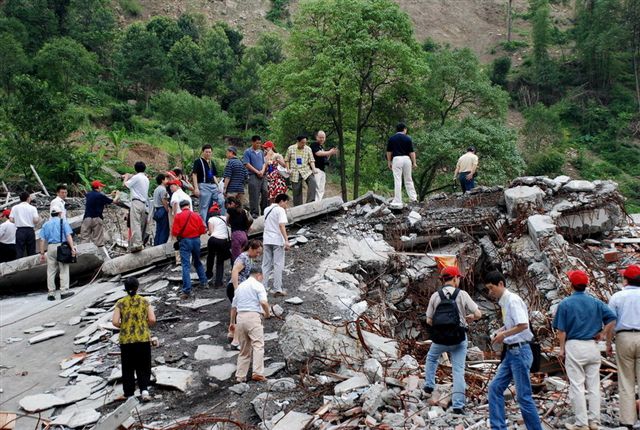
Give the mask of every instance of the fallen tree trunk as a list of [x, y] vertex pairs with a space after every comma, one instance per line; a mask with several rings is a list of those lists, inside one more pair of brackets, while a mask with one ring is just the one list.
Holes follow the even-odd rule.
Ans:
[[[173, 257], [174, 253], [172, 243], [147, 248], [137, 253], [124, 255], [105, 262], [102, 268], [103, 273], [107, 275], [115, 275], [133, 271], [145, 266], [163, 261]], [[338, 196], [294, 207], [287, 210], [287, 217], [290, 224], [313, 218], [322, 215], [338, 211], [342, 209], [343, 202], [342, 198]], [[254, 221], [249, 232], [249, 236], [256, 236], [261, 235], [264, 227], [264, 220], [262, 216]], [[208, 236], [204, 235], [201, 238], [201, 247], [205, 248], [207, 244]]]

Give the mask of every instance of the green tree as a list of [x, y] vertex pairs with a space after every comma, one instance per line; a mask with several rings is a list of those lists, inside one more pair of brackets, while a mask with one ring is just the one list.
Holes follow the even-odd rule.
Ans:
[[230, 103], [229, 94], [229, 85], [232, 74], [237, 64], [237, 60], [227, 35], [221, 26], [214, 26], [205, 33], [200, 42], [202, 49], [202, 56], [204, 60], [205, 81], [204, 86], [205, 94], [215, 97], [221, 104], [223, 108], [227, 108]]
[[23, 50], [22, 46], [18, 40], [8, 33], [0, 33], [0, 82], [6, 93], [10, 93], [11, 89], [11, 83], [14, 76], [21, 74], [27, 71], [29, 67], [29, 61]]
[[7, 17], [16, 19], [22, 23], [28, 34], [28, 42], [25, 46], [28, 52], [35, 52], [43, 45], [46, 40], [59, 34], [58, 22], [58, 18], [52, 8], [50, 8], [47, 0], [5, 0], [3, 7], [3, 11]]
[[131, 91], [138, 97], [143, 97], [148, 108], [150, 96], [156, 91], [164, 87], [171, 78], [171, 70], [165, 54], [157, 37], [146, 29], [141, 23], [134, 23], [126, 29], [120, 38], [115, 56], [116, 70], [120, 82], [127, 90]]
[[557, 72], [555, 64], [549, 55], [548, 49], [551, 42], [551, 32], [550, 13], [548, 0], [532, 0], [533, 16], [533, 28], [532, 32], [533, 44], [533, 81], [543, 92], [547, 93], [551, 92], [556, 88], [558, 81], [557, 76]]
[[188, 13], [180, 15], [177, 21], [177, 24], [181, 31], [183, 35], [191, 37], [194, 41], [198, 42], [202, 34], [204, 34], [206, 26], [206, 20], [204, 16], [200, 14], [191, 14]]
[[192, 40], [190, 36], [185, 36], [175, 43], [168, 53], [168, 59], [173, 68], [176, 83], [180, 88], [185, 89], [191, 93], [197, 95], [201, 95], [203, 91], [205, 80], [205, 60], [202, 52], [202, 48]]
[[0, 16], [0, 33], [7, 33], [11, 35], [24, 47], [28, 44], [29, 40], [29, 35], [25, 27], [20, 20], [10, 17], [6, 17]]
[[[183, 130], [183, 134], [177, 136], [183, 163], [188, 157], [197, 156], [203, 143], [212, 143], [220, 139], [227, 133], [231, 126], [231, 122], [227, 114], [223, 111], [215, 100], [209, 97], [197, 97], [185, 91], [173, 92], [166, 90], [155, 95], [151, 101], [152, 109], [160, 120], [166, 124], [170, 124]], [[192, 149], [188, 154], [187, 148]]]
[[62, 37], [53, 39], [45, 44], [38, 52], [34, 60], [35, 67], [39, 77], [48, 81], [53, 89], [66, 93], [74, 86], [78, 84], [91, 82], [96, 79], [99, 68], [96, 54], [87, 51], [85, 47], [73, 39], [66, 37]]
[[116, 22], [109, 0], [71, 0], [69, 6], [64, 26], [67, 34], [72, 38], [81, 43], [89, 50], [98, 54], [103, 60], [109, 50], [115, 36]]
[[[290, 48], [291, 56], [279, 65], [267, 69], [264, 74], [269, 94], [279, 96], [279, 105], [282, 109], [278, 116], [280, 130], [287, 130], [286, 141], [301, 127], [312, 130], [316, 124], [308, 119], [312, 116], [331, 123], [337, 135], [340, 157], [341, 189], [343, 198], [347, 198], [345, 151], [347, 134], [352, 133], [354, 141], [353, 164], [353, 196], [359, 195], [361, 158], [366, 130], [370, 127], [381, 97], [390, 87], [410, 84], [414, 76], [427, 70], [422, 66], [419, 46], [414, 39], [410, 19], [391, 0], [340, 0], [300, 2], [290, 38]], [[303, 120], [307, 122], [296, 123], [291, 121]]]
[[156, 16], [146, 23], [146, 29], [155, 35], [160, 43], [165, 52], [169, 52], [173, 45], [184, 36], [184, 34], [179, 27], [176, 21], [166, 16]]

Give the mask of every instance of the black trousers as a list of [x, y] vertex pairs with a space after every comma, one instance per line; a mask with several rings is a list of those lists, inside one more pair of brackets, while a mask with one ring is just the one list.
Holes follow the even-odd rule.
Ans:
[[207, 242], [208, 250], [206, 265], [206, 274], [209, 279], [213, 277], [213, 273], [214, 259], [216, 270], [214, 287], [222, 287], [223, 285], [224, 265], [225, 261], [231, 257], [230, 248], [231, 246], [230, 241], [227, 240], [210, 237]]
[[35, 255], [36, 253], [36, 245], [35, 232], [34, 228], [28, 227], [18, 227], [16, 231], [16, 257], [17, 259], [28, 256]]
[[121, 353], [122, 371], [123, 389], [125, 397], [132, 397], [135, 393], [135, 380], [134, 373], [137, 378], [140, 391], [147, 390], [150, 382], [151, 370], [151, 346], [150, 342], [135, 342], [137, 343], [121, 344], [120, 347]]
[[8, 244], [0, 243], [0, 263], [12, 261], [16, 259], [16, 248], [15, 244]]

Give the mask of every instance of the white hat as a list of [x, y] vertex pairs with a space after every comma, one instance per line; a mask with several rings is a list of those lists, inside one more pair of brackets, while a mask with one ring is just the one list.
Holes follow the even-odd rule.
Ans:
[[52, 201], [50, 207], [50, 214], [52, 214], [56, 213], [56, 214], [65, 212], [64, 211], [64, 207], [62, 203], [58, 201]]

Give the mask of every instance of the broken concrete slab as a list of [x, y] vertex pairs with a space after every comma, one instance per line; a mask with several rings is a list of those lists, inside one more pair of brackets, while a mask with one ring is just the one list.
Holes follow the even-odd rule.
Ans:
[[29, 344], [34, 344], [48, 340], [57, 337], [62, 336], [66, 333], [65, 332], [64, 330], [50, 330], [43, 332], [29, 339]]
[[197, 349], [193, 357], [197, 360], [217, 360], [229, 358], [234, 357], [240, 352], [236, 350], [228, 351], [222, 346], [218, 345], [198, 345]]
[[21, 408], [30, 413], [37, 412], [49, 409], [53, 407], [65, 404], [65, 400], [53, 394], [44, 394], [40, 394], [30, 395], [23, 398], [18, 402]]
[[314, 416], [294, 411], [290, 411], [280, 420], [275, 423], [271, 430], [301, 430], [305, 429], [310, 422], [314, 419]]
[[54, 391], [55, 396], [63, 400], [63, 404], [68, 404], [77, 402], [86, 398], [91, 394], [91, 387], [87, 385], [83, 384], [72, 385], [63, 387]]
[[296, 296], [285, 300], [285, 302], [290, 304], [299, 305], [303, 303], [303, 300], [300, 298]]
[[199, 333], [208, 329], [216, 326], [220, 324], [220, 322], [218, 321], [201, 321], [198, 325], [198, 329], [195, 333]]
[[81, 362], [86, 358], [87, 354], [85, 353], [79, 353], [71, 356], [61, 362], [60, 361], [60, 366], [61, 370], [64, 370], [72, 367]]
[[224, 299], [196, 299], [191, 302], [180, 303], [176, 306], [190, 309], [196, 310], [202, 307], [212, 305], [224, 301]]
[[81, 410], [58, 416], [53, 418], [52, 425], [63, 426], [69, 428], [75, 428], [84, 427], [90, 424], [97, 422], [102, 415], [94, 409], [83, 409]]
[[81, 320], [82, 321], [81, 317], [77, 316], [70, 318], [68, 325], [72, 326], [80, 324]]
[[161, 280], [148, 287], [143, 290], [146, 293], [154, 293], [164, 289], [169, 285], [169, 281], [167, 280]]
[[338, 384], [334, 388], [334, 393], [338, 396], [363, 387], [368, 387], [370, 384], [368, 377], [364, 374], [358, 374]]
[[596, 187], [594, 183], [584, 180], [572, 180], [567, 183], [563, 185], [562, 190], [569, 192], [590, 192], [594, 191]]
[[508, 214], [513, 217], [517, 216], [519, 210], [524, 207], [528, 207], [532, 209], [538, 209], [542, 207], [545, 194], [538, 186], [515, 186], [517, 187], [510, 188], [504, 191], [504, 196]]
[[221, 381], [227, 380], [235, 373], [236, 369], [236, 365], [232, 363], [226, 363], [219, 365], [211, 366], [208, 371], [208, 376], [212, 377]]
[[156, 384], [159, 385], [175, 388], [183, 392], [185, 391], [193, 379], [194, 373], [191, 371], [165, 366], [158, 366], [153, 368], [152, 367], [152, 372], [156, 379]]
[[251, 387], [246, 383], [239, 383], [228, 388], [231, 391], [236, 394], [241, 395], [248, 391]]
[[286, 367], [286, 363], [282, 362], [275, 362], [270, 364], [264, 368], [263, 376], [268, 377], [272, 376], [278, 372]]
[[547, 215], [536, 214], [529, 217], [527, 222], [528, 230], [530, 236], [533, 241], [538, 247], [540, 250], [540, 239], [551, 236], [556, 234], [556, 226], [553, 221], [551, 217]]
[[129, 397], [126, 402], [121, 405], [115, 410], [110, 414], [108, 415], [94, 427], [94, 430], [112, 430], [117, 428], [130, 417], [132, 409], [133, 411], [139, 403], [135, 397]]
[[624, 217], [621, 208], [615, 204], [605, 204], [605, 205], [593, 208], [577, 209], [565, 212], [557, 218], [556, 223], [561, 234], [568, 237], [578, 237], [607, 232], [612, 230], [623, 222]]
[[45, 328], [42, 326], [35, 326], [24, 330], [23, 332], [26, 334], [33, 334], [38, 333], [44, 331]]

